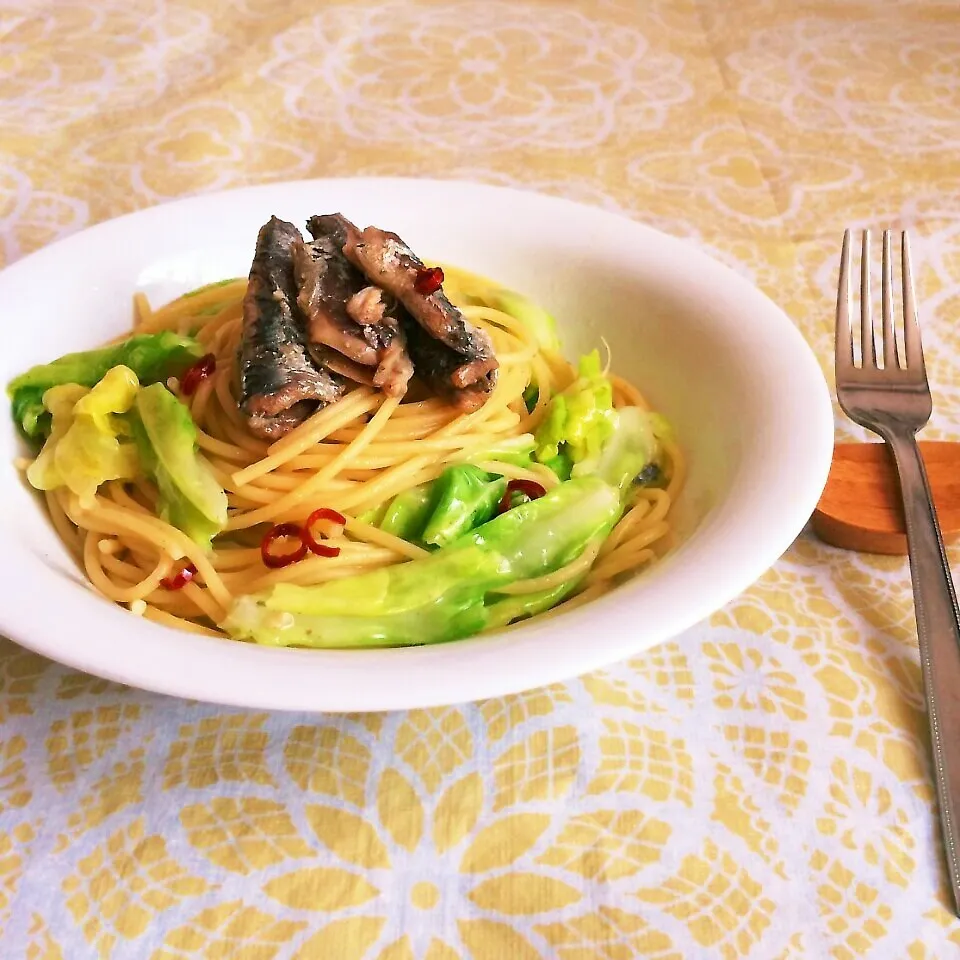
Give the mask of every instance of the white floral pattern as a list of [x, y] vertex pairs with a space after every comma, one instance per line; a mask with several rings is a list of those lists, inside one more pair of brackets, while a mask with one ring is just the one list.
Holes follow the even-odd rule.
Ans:
[[361, 141], [387, 144], [410, 141], [462, 153], [528, 145], [541, 148], [587, 149], [610, 138], [619, 122], [646, 129], [662, 127], [671, 106], [688, 95], [680, 58], [652, 50], [643, 34], [631, 27], [614, 28], [579, 11], [546, 6], [534, 18], [526, 7], [504, 2], [470, 2], [424, 8], [396, 2], [359, 10], [355, 5], [333, 6], [314, 17], [311, 24], [281, 34], [274, 42], [276, 57], [262, 69], [262, 75], [280, 85], [289, 111], [307, 120], [335, 121], [343, 132]]
[[29, 176], [13, 164], [4, 163], [0, 153], [0, 263], [11, 262], [24, 253], [53, 241], [86, 225], [88, 217], [87, 204], [80, 199], [52, 192], [36, 190]]
[[0, 25], [4, 53], [0, 59], [0, 122], [7, 131], [44, 135], [95, 115], [107, 105], [111, 111], [144, 108], [182, 84], [198, 80], [212, 72], [212, 58], [221, 46], [207, 13], [160, 0], [135, 7], [120, 0], [101, 0], [93, 5], [51, 3], [29, 13], [25, 4], [19, 5], [25, 12]]

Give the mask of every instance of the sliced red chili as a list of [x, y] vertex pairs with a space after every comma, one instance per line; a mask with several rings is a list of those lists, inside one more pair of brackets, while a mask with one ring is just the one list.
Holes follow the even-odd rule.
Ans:
[[414, 284], [414, 288], [419, 294], [426, 295], [430, 295], [439, 290], [444, 280], [444, 274], [442, 268], [437, 267], [425, 267], [418, 269]]
[[161, 579], [160, 584], [164, 589], [173, 591], [181, 589], [187, 584], [192, 581], [198, 572], [196, 566], [191, 562], [187, 562], [174, 574]]
[[183, 395], [188, 396], [192, 395], [203, 380], [212, 375], [216, 368], [216, 358], [214, 354], [208, 353], [186, 370], [180, 381], [180, 390]]
[[[274, 525], [263, 537], [260, 547], [261, 555], [264, 565], [273, 569], [281, 568], [301, 560], [306, 556], [308, 549], [302, 528], [293, 521]], [[296, 540], [296, 545], [293, 549], [285, 552], [274, 549], [278, 542], [285, 540]]]
[[498, 514], [502, 514], [514, 506], [514, 496], [519, 494], [525, 497], [525, 501], [535, 500], [545, 495], [546, 489], [540, 484], [534, 481], [523, 479], [511, 479], [501, 500], [498, 509]]
[[309, 550], [317, 556], [330, 557], [337, 557], [341, 551], [339, 547], [329, 546], [313, 536], [313, 528], [317, 523], [328, 522], [335, 526], [330, 535], [338, 535], [343, 532], [346, 522], [346, 518], [338, 512], [330, 508], [323, 507], [313, 511], [308, 518], [303, 529], [303, 538]]

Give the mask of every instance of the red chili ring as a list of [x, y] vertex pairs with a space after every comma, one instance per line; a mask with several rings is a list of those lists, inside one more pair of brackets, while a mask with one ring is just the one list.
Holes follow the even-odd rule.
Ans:
[[[306, 556], [308, 549], [302, 528], [293, 521], [274, 525], [264, 536], [261, 542], [260, 549], [262, 559], [265, 566], [272, 569], [278, 569], [301, 560]], [[272, 553], [270, 548], [275, 541], [287, 538], [296, 538], [300, 544], [292, 551], [287, 553], [277, 554]]]
[[414, 281], [414, 288], [416, 292], [422, 295], [430, 295], [439, 290], [444, 280], [444, 274], [441, 267], [436, 266], [434, 267], [423, 267], [418, 269], [416, 277]]
[[524, 495], [530, 500], [535, 500], [545, 495], [546, 489], [540, 484], [534, 481], [523, 479], [511, 479], [501, 500], [498, 509], [498, 516], [512, 508], [512, 496], [518, 492]]
[[329, 521], [339, 526], [341, 530], [345, 527], [346, 519], [342, 514], [330, 508], [322, 507], [312, 512], [303, 527], [303, 538], [309, 550], [317, 556], [330, 557], [337, 557], [342, 550], [338, 547], [330, 546], [317, 540], [312, 533], [312, 529], [315, 524], [322, 521]]
[[185, 371], [180, 381], [180, 390], [183, 395], [189, 396], [194, 393], [202, 381], [211, 375], [216, 370], [216, 356], [212, 353], [207, 353]]
[[160, 584], [164, 589], [173, 591], [181, 589], [188, 583], [191, 582], [198, 572], [196, 566], [191, 562], [187, 562], [178, 570], [176, 574], [161, 579]]

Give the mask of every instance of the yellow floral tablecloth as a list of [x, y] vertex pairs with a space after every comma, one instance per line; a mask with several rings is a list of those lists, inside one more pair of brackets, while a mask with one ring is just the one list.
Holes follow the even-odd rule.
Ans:
[[[901, 560], [841, 555], [804, 536], [755, 587], [694, 631], [628, 662], [551, 689], [456, 708], [376, 716], [264, 715], [147, 695], [63, 669], [5, 642], [0, 653], [0, 955], [7, 960], [204, 957], [225, 960], [535, 960], [902, 958], [960, 957], [960, 925], [947, 910], [907, 573]], [[284, 3], [279, 0], [20, 0], [0, 6], [0, 260], [8, 262], [90, 223], [176, 196], [261, 181], [348, 174], [436, 175], [518, 185], [611, 208], [688, 239], [750, 277], [783, 305], [814, 345], [828, 374], [838, 244], [844, 226], [907, 226], [914, 232], [923, 318], [938, 406], [931, 436], [957, 435], [960, 419], [960, 10], [955, 0], [578, 0]]]

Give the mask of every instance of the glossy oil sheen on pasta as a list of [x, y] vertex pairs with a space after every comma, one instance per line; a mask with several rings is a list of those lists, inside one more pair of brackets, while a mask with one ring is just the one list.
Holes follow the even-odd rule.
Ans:
[[[445, 268], [447, 294], [469, 321], [489, 332], [500, 364], [500, 379], [490, 399], [478, 410], [463, 415], [442, 399], [409, 395], [402, 401], [361, 385], [314, 415], [273, 444], [251, 436], [233, 395], [245, 278], [200, 289], [153, 312], [141, 293], [134, 298], [135, 333], [171, 331], [193, 334], [217, 360], [216, 371], [189, 397], [182, 397], [197, 424], [200, 448], [229, 497], [228, 527], [208, 551], [156, 515], [156, 493], [146, 482], [111, 481], [100, 488], [92, 507], [85, 508], [63, 488], [45, 494], [53, 523], [70, 550], [79, 557], [91, 582], [106, 597], [154, 621], [205, 634], [224, 635], [220, 628], [237, 596], [259, 593], [280, 582], [313, 585], [428, 555], [426, 550], [357, 519], [405, 490], [436, 478], [447, 466], [467, 460], [504, 477], [533, 480], [548, 489], [559, 481], [551, 469], [535, 463], [530, 468], [470, 458], [509, 438], [533, 432], [544, 417], [551, 399], [575, 379], [576, 371], [561, 355], [541, 349], [533, 333], [515, 317], [489, 307], [466, 305], [481, 299], [490, 282], [459, 269]], [[587, 603], [654, 559], [669, 541], [671, 506], [683, 481], [683, 462], [675, 445], [667, 439], [663, 444], [666, 488], [637, 488], [617, 525], [599, 548], [588, 549], [577, 561], [545, 578], [511, 585], [503, 593], [546, 588], [563, 578], [580, 578], [575, 593], [541, 617]], [[300, 522], [319, 506], [335, 508], [347, 517], [345, 534], [329, 542], [341, 549], [337, 558], [313, 556], [280, 569], [266, 569], [258, 546], [265, 527], [282, 521]], [[638, 389], [613, 374], [614, 406], [648, 407]], [[195, 564], [198, 576], [179, 591], [160, 586], [186, 560]], [[530, 382], [540, 389], [535, 407], [528, 411], [523, 394]]]

